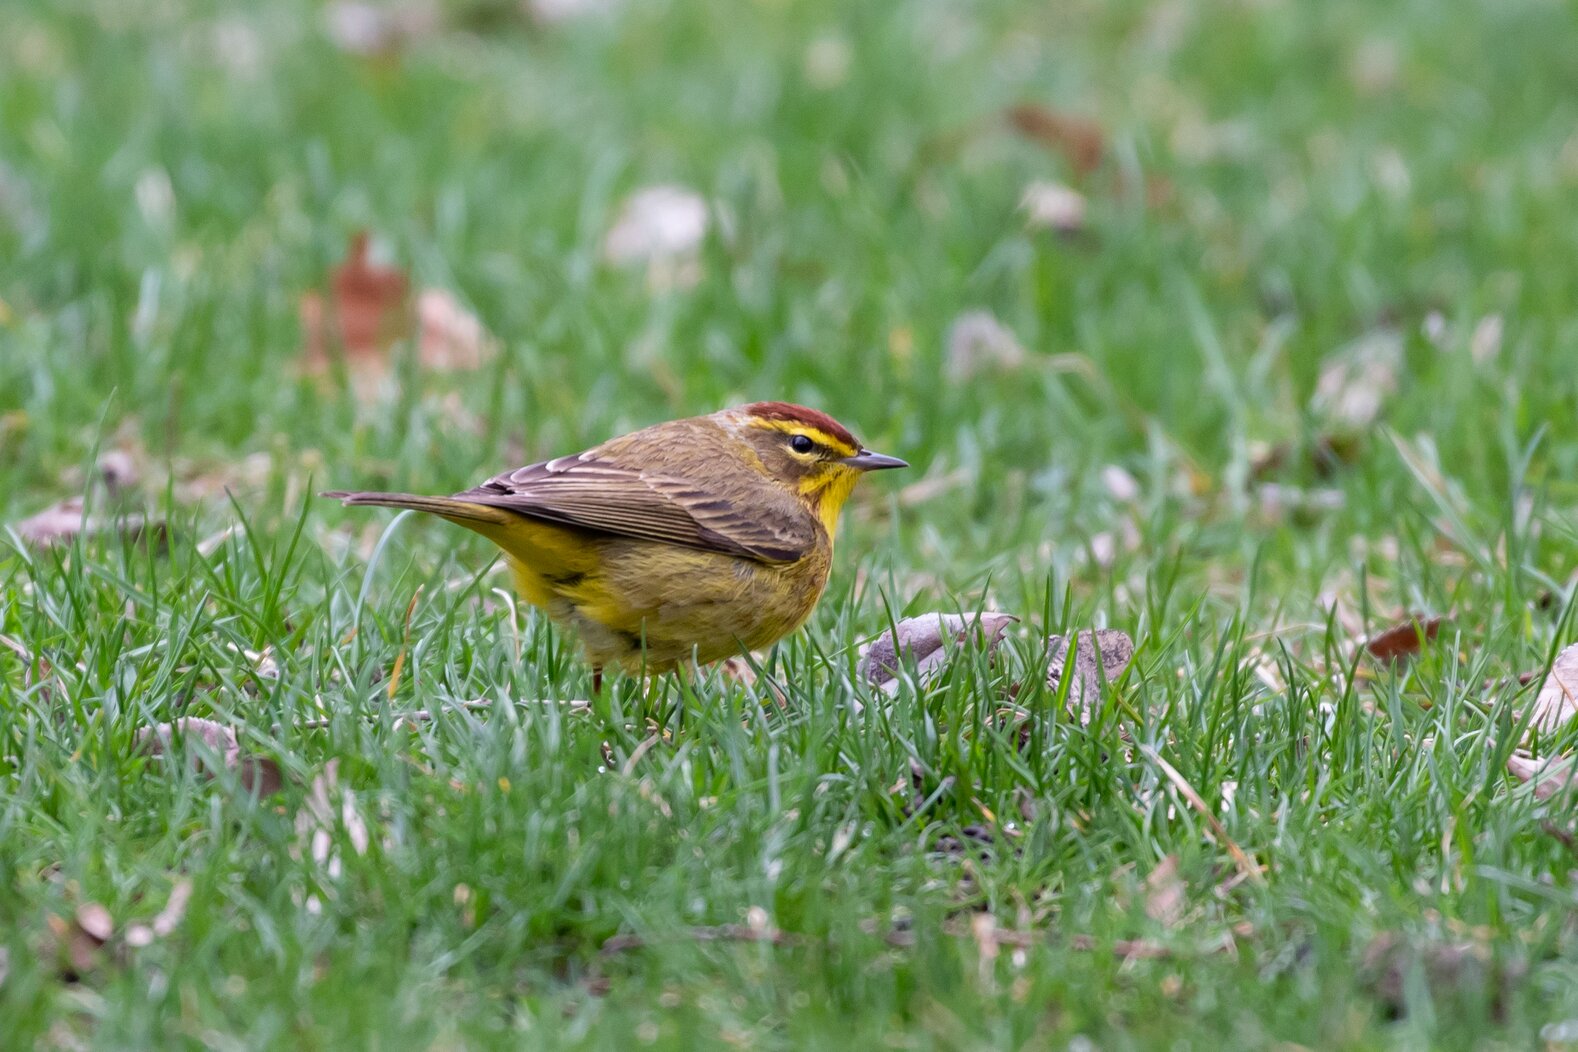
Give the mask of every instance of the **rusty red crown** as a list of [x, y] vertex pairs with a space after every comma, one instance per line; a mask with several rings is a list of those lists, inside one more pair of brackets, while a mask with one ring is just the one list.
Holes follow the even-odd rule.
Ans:
[[861, 448], [861, 444], [846, 428], [824, 412], [796, 404], [777, 401], [752, 403], [743, 407], [745, 413], [762, 418], [798, 422], [819, 430], [855, 449]]

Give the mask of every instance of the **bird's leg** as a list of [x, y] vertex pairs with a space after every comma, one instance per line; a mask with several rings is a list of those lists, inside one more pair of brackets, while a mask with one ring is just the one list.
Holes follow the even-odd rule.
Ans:
[[601, 666], [593, 666], [592, 671], [592, 693], [594, 696], [600, 696], [602, 692], [602, 687], [603, 675]]

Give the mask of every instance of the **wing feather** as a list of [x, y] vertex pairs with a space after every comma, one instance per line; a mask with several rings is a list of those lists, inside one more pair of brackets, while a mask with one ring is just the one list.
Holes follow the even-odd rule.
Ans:
[[599, 449], [575, 456], [562, 457], [506, 472], [473, 489], [455, 495], [459, 499], [504, 509], [532, 518], [615, 535], [669, 543], [772, 562], [792, 562], [804, 556], [815, 544], [818, 521], [791, 496], [765, 481], [750, 484], [742, 497], [728, 497], [707, 484], [622, 464]]

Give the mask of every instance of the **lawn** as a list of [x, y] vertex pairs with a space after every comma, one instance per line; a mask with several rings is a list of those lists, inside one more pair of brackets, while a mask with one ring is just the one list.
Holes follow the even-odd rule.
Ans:
[[[1556, 651], [1572, 641], [1578, 498], [1578, 10], [1549, 0], [976, 3], [747, 0], [449, 0], [437, 7], [204, 0], [13, 0], [0, 36], [0, 703], [0, 1043], [9, 1048], [1558, 1048], [1578, 1045], [1578, 793], [1537, 798], [1507, 761], [1570, 752], [1578, 731], [1531, 726], [1530, 705]], [[760, 398], [816, 405], [912, 468], [868, 477], [843, 517], [832, 583], [809, 625], [740, 672], [658, 683], [616, 676], [596, 695], [572, 639], [514, 600], [491, 548], [454, 527], [320, 500], [319, 489], [449, 491], [645, 424]], [[940, 676], [880, 691], [860, 675], [859, 646], [909, 614], [987, 610], [1018, 616], [997, 651], [951, 643]], [[1048, 634], [1121, 628], [1138, 648], [1128, 670], [1077, 705], [1047, 684]], [[1435, 626], [1384, 661], [1365, 642], [1415, 616]], [[636, 213], [651, 186], [672, 206], [655, 241]], [[84, 497], [47, 538], [30, 516]], [[344, 264], [363, 232], [372, 263]]]

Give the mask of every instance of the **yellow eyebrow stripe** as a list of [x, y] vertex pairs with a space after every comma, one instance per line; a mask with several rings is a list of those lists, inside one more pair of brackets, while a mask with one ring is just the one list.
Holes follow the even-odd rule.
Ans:
[[820, 444], [844, 456], [854, 456], [860, 451], [825, 431], [812, 425], [796, 421], [757, 417], [748, 422], [753, 426], [773, 430], [790, 435], [801, 434], [811, 438]]

